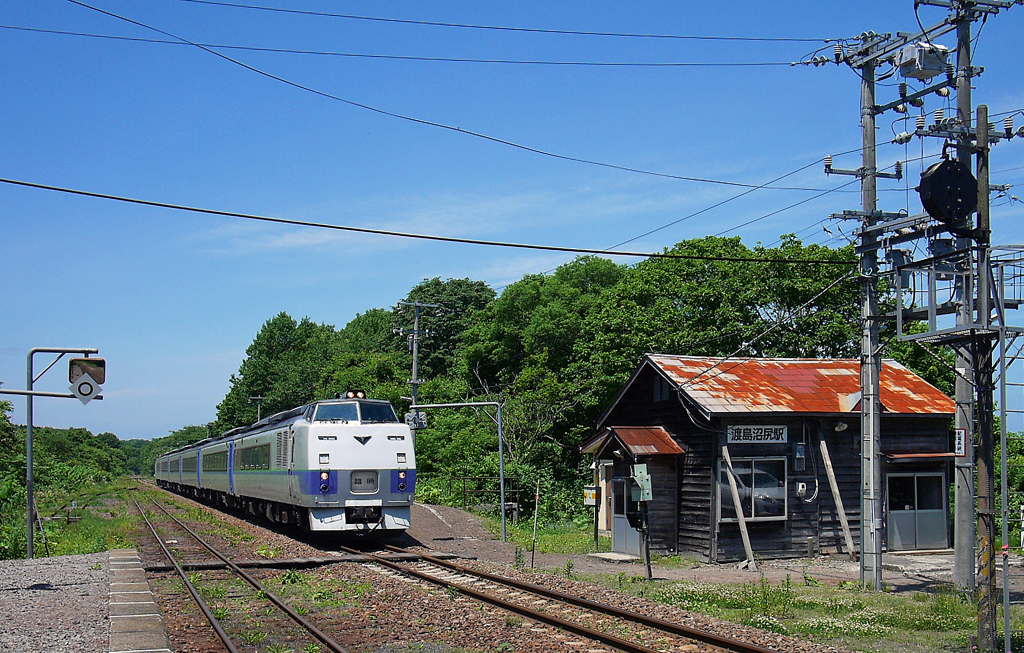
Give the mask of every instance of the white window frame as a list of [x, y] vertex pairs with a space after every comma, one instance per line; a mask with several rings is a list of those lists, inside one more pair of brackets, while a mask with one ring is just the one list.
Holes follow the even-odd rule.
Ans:
[[[784, 466], [783, 492], [784, 502], [784, 511], [782, 516], [748, 517], [744, 515], [744, 522], [763, 522], [784, 521], [788, 520], [788, 456], [748, 456], [748, 457], [731, 458], [734, 469], [737, 463], [744, 462], [749, 462], [753, 471], [755, 462], [766, 461], [782, 461]], [[738, 523], [739, 519], [735, 517], [722, 517], [723, 494], [732, 506], [732, 498], [731, 491], [723, 493], [721, 489], [722, 472], [726, 470], [724, 459], [718, 458], [714, 488], [719, 492], [719, 500], [717, 504], [717, 521], [721, 523]], [[754, 506], [751, 502], [752, 512]]]

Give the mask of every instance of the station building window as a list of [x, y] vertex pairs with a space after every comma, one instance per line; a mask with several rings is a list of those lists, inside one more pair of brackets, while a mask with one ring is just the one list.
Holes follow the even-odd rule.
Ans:
[[[787, 516], [787, 461], [785, 457], [768, 457], [764, 458], [732, 458], [732, 465], [744, 519], [750, 521], [762, 521], [785, 520]], [[738, 521], [728, 476], [728, 468], [723, 460], [719, 460], [719, 522], [734, 522]]]

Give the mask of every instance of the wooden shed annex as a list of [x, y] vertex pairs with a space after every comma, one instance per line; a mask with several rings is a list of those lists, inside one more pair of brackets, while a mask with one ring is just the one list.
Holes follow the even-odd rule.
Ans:
[[[652, 478], [653, 500], [648, 503], [651, 552], [661, 554], [690, 553], [714, 563], [745, 559], [739, 528], [740, 513], [748, 530], [755, 555], [768, 558], [805, 556], [809, 544], [818, 552], [859, 549], [861, 460], [859, 360], [847, 359], [728, 359], [647, 354], [600, 418], [594, 435], [581, 445], [583, 453], [592, 455], [601, 493], [598, 514], [598, 527], [612, 536], [612, 551], [639, 554], [640, 538], [625, 516], [636, 510], [629, 493], [630, 465], [645, 463]], [[950, 424], [956, 405], [946, 395], [894, 360], [884, 360], [881, 372], [883, 479], [883, 541], [888, 550], [946, 549], [949, 544], [949, 489], [952, 461]], [[741, 514], [733, 497], [723, 459], [723, 447], [731, 460]], [[849, 540], [844, 533], [840, 511], [848, 521]]]

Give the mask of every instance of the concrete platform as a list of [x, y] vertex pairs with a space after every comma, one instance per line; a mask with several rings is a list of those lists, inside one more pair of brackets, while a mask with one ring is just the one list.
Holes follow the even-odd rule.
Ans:
[[109, 551], [110, 582], [109, 603], [110, 633], [110, 653], [171, 653], [163, 620], [146, 577], [137, 551], [133, 549], [121, 549]]
[[603, 552], [599, 553], [595, 553], [587, 554], [587, 557], [607, 562], [630, 563], [642, 562], [641, 558], [630, 554], [615, 552]]

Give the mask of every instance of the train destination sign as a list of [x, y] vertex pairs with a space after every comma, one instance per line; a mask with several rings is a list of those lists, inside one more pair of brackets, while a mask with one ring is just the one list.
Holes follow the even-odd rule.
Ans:
[[774, 443], [788, 443], [788, 427], [784, 425], [779, 426], [767, 425], [728, 425], [727, 430], [727, 442], [745, 444]]

